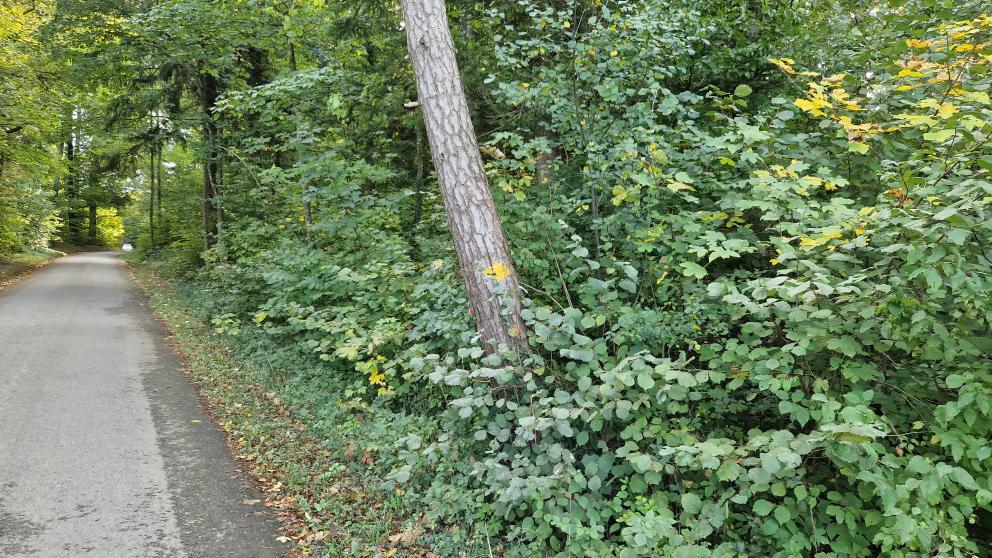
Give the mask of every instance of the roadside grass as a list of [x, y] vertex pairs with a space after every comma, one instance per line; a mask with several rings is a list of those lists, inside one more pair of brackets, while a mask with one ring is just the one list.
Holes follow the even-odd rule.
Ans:
[[376, 466], [378, 448], [373, 440], [360, 439], [362, 417], [349, 413], [313, 420], [320, 413], [297, 402], [301, 399], [278, 391], [277, 387], [265, 385], [263, 366], [238, 350], [239, 339], [219, 334], [197, 318], [180, 291], [154, 273], [149, 266], [127, 256], [134, 277], [147, 293], [152, 308], [172, 335], [169, 340], [219, 427], [225, 432], [233, 454], [246, 465], [265, 497], [265, 504], [278, 515], [284, 527], [283, 541], [295, 545], [294, 556], [424, 556], [437, 556], [416, 548], [416, 536], [424, 522], [405, 509], [401, 491], [383, 487], [381, 467]]
[[9, 254], [0, 254], [0, 291], [25, 275], [66, 254], [58, 250], [44, 249], [30, 250]]

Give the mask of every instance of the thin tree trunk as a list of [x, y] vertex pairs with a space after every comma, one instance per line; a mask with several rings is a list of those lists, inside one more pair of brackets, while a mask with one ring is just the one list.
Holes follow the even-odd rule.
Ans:
[[[410, 54], [430, 145], [460, 267], [470, 302], [471, 311], [486, 350], [493, 353], [501, 343], [514, 351], [526, 345], [525, 328], [520, 313], [521, 290], [485, 173], [458, 68], [444, 0], [401, 0]], [[495, 285], [497, 281], [511, 300], [506, 316]]]
[[203, 192], [202, 223], [205, 248], [209, 249], [216, 241], [218, 229], [217, 222], [217, 209], [215, 205], [217, 171], [216, 150], [216, 127], [212, 118], [211, 111], [219, 95], [219, 85], [218, 79], [208, 74], [201, 73], [199, 78], [201, 110], [204, 118], [202, 131], [203, 149]]
[[67, 122], [67, 139], [66, 154], [67, 166], [66, 189], [66, 200], [67, 206], [64, 220], [66, 237], [62, 240], [67, 243], [73, 243], [78, 241], [78, 225], [75, 205], [77, 194], [77, 187], [75, 157], [76, 153], [74, 122], [74, 107], [70, 107], [66, 116]]
[[88, 235], [90, 244], [95, 245], [97, 241], [97, 205], [95, 200], [90, 200], [88, 204], [89, 216], [89, 226]]
[[[309, 237], [313, 222], [313, 215], [310, 190], [308, 180], [301, 180], [304, 224], [305, 232]], [[297, 72], [297, 60], [295, 43], [291, 39], [288, 43], [288, 67], [291, 72]], [[298, 155], [294, 159], [299, 160]], [[287, 167], [292, 166], [290, 162]], [[296, 113], [294, 109], [294, 117]]]
[[[222, 232], [225, 218], [223, 199], [223, 190], [224, 170], [223, 159], [218, 159], [215, 164], [216, 165], [214, 182], [213, 187], [215, 194], [216, 218], [218, 236]], [[218, 157], [221, 153], [217, 151]]]
[[53, 195], [57, 196], [61, 188], [61, 180], [62, 166], [65, 154], [65, 141], [58, 144], [58, 154], [56, 170], [53, 174]]
[[416, 170], [415, 181], [415, 204], [412, 225], [415, 226], [419, 224], [422, 218], [424, 191], [424, 173], [423, 140], [424, 133], [422, 127], [418, 126], [416, 140], [416, 157], [415, 166]]
[[303, 181], [302, 189], [303, 203], [303, 211], [305, 230], [307, 235], [309, 235], [313, 224], [313, 215], [309, 180]]
[[153, 251], [156, 246], [155, 219], [155, 191], [156, 169], [156, 152], [154, 142], [149, 149], [149, 194], [148, 217], [148, 221], [150, 240], [150, 247]]
[[163, 148], [160, 142], [157, 146], [157, 156], [156, 183], [157, 181], [155, 198], [156, 206], [156, 219], [159, 229], [159, 241], [163, 240], [163, 234], [162, 203], [162, 176], [163, 172], [162, 157]]

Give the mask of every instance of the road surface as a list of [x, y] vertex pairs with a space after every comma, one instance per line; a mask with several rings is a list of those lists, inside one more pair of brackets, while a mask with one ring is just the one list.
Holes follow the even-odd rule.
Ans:
[[0, 295], [0, 556], [7, 558], [272, 558], [283, 555], [285, 546], [276, 541], [278, 526], [253, 490], [247, 487], [218, 430], [205, 414], [141, 294], [115, 253], [85, 253], [60, 259]]

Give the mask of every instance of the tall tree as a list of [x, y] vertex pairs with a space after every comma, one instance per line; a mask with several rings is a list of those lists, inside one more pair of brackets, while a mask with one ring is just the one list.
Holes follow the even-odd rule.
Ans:
[[[484, 169], [458, 68], [444, 0], [401, 0], [407, 40], [428, 136], [456, 253], [470, 302], [470, 307], [484, 346], [491, 352], [503, 344], [510, 348], [519, 348], [525, 343], [524, 326], [520, 313], [520, 286]], [[504, 310], [497, 283], [505, 288], [505, 294], [511, 298], [509, 312]]]

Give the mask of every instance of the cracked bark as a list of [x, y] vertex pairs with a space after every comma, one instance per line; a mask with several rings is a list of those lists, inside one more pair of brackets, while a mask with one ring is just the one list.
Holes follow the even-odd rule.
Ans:
[[[486, 350], [492, 353], [501, 343], [514, 351], [526, 346], [525, 327], [520, 315], [520, 287], [484, 169], [458, 68], [444, 0], [401, 0], [410, 54], [429, 141], [455, 249], [470, 302], [470, 308]], [[494, 290], [495, 282], [484, 275], [483, 270], [501, 266], [508, 272], [498, 283], [512, 300], [507, 310]]]

